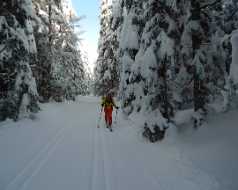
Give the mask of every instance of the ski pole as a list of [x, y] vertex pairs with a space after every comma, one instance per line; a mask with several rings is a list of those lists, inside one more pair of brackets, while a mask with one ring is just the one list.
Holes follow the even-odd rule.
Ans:
[[115, 125], [117, 122], [118, 109], [116, 109], [116, 114], [114, 122]]
[[100, 113], [99, 118], [97, 124], [97, 128], [100, 128], [100, 123], [102, 115], [102, 112], [103, 108], [102, 107]]

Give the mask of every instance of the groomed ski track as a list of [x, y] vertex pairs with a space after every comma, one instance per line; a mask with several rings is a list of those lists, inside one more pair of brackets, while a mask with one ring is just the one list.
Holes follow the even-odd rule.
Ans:
[[[168, 145], [168, 146], [146, 143], [140, 136], [138, 131], [134, 129], [132, 121], [119, 120], [114, 127], [114, 131], [112, 132], [105, 128], [102, 120], [99, 128], [96, 128], [100, 110], [98, 99], [94, 98], [82, 98], [76, 102], [64, 103], [64, 105], [56, 104], [43, 105], [43, 111], [39, 113], [34, 121], [26, 120], [24, 126], [17, 123], [12, 123], [7, 127], [3, 127], [0, 131], [0, 143], [4, 142], [9, 149], [0, 160], [3, 166], [5, 163], [4, 171], [0, 171], [0, 189], [3, 190], [176, 190], [180, 189], [189, 190], [214, 190], [219, 189], [219, 185], [218, 180], [198, 168], [194, 167], [192, 163], [184, 157], [176, 147]], [[10, 136], [8, 135], [19, 132], [18, 138], [14, 140], [6, 137]], [[24, 128], [28, 128], [24, 132], [20, 133]], [[44, 120], [43, 124], [40, 120]], [[21, 149], [21, 151], [15, 151]]]

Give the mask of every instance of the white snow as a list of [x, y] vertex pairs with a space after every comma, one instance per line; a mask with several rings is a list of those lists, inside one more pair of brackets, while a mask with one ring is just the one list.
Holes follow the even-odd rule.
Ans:
[[68, 19], [72, 19], [70, 17], [74, 16], [76, 15], [76, 11], [74, 10], [73, 5], [71, 0], [62, 0], [62, 4], [63, 12], [65, 15], [68, 21]]
[[163, 30], [158, 37], [158, 41], [161, 41], [160, 47], [158, 51], [159, 53], [159, 57], [163, 57], [162, 58], [166, 55], [168, 56], [172, 56], [174, 53], [174, 40], [168, 37], [166, 33]]
[[123, 24], [120, 39], [120, 47], [124, 50], [128, 48], [129, 49], [138, 49], [139, 47], [139, 39], [138, 30], [137, 26], [132, 24], [132, 20], [134, 15], [133, 13], [129, 13], [125, 19], [125, 23]]
[[237, 111], [232, 111], [225, 114], [209, 117], [208, 124], [194, 131], [188, 124], [177, 127], [171, 126], [163, 142], [151, 144], [141, 137], [143, 124], [138, 120], [126, 119], [119, 113], [117, 122], [113, 125], [114, 131], [110, 133], [104, 126], [103, 116], [100, 124], [101, 128], [96, 128], [100, 111], [100, 103], [98, 98], [90, 97], [78, 97], [76, 102], [66, 102], [62, 104], [53, 103], [42, 105], [42, 111], [33, 117], [34, 120], [24, 119], [16, 123], [10, 120], [0, 123], [0, 190], [103, 190], [219, 190], [238, 190], [237, 178], [238, 174], [238, 166], [237, 162], [238, 156], [237, 121]]
[[113, 16], [117, 18], [119, 18], [121, 14], [121, 10], [122, 12], [120, 5], [121, 1], [120, 3], [120, 0], [113, 0], [112, 4], [112, 8]]
[[29, 95], [25, 93], [24, 95], [23, 93], [23, 96], [21, 104], [19, 108], [19, 114], [20, 112], [19, 117], [20, 118], [28, 117], [29, 115], [28, 105], [30, 104], [30, 100]]
[[140, 72], [142, 76], [147, 79], [154, 78], [155, 78], [156, 73], [151, 69], [155, 69], [157, 66], [157, 61], [154, 53], [153, 48], [152, 46], [149, 46], [146, 50], [145, 52], [141, 53], [141, 51], [136, 55], [136, 59], [135, 60], [136, 64], [133, 65], [132, 69], [135, 70], [139, 70], [135, 73], [139, 74]]
[[28, 17], [35, 17], [35, 12], [33, 8], [32, 0], [22, 0], [21, 2], [22, 4], [21, 5], [23, 10], [24, 10]]
[[111, 78], [111, 74], [109, 70], [107, 70], [104, 74], [103, 79], [106, 80], [113, 80]]

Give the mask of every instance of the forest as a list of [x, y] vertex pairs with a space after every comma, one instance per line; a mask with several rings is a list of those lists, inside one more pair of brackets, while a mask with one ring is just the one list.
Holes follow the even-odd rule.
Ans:
[[164, 126], [173, 121], [175, 114], [183, 110], [192, 110], [190, 114], [195, 127], [201, 125], [208, 113], [214, 109], [220, 112], [225, 112], [236, 107], [238, 75], [237, 49], [238, 5], [237, 0], [123, 0], [101, 1], [100, 12], [100, 38], [98, 44], [98, 56], [93, 76], [88, 72], [87, 62], [78, 47], [80, 42], [80, 34], [75, 29], [82, 18], [64, 10], [64, 1], [58, 0], [1, 0], [0, 14], [0, 121], [10, 118], [16, 120], [32, 112], [40, 111], [39, 103], [45, 103], [53, 101], [60, 102], [67, 100], [74, 100], [79, 95], [93, 94], [97, 96], [102, 96], [110, 92], [120, 101], [121, 108], [124, 114], [128, 116], [137, 113], [143, 113], [148, 119], [143, 122], [151, 126]]
[[[238, 0], [0, 0], [0, 190], [238, 190], [238, 137]], [[93, 33], [98, 38], [98, 42], [91, 36], [95, 51], [84, 45], [84, 35]], [[83, 27], [94, 24], [88, 31]], [[83, 15], [85, 8], [88, 18]]]
[[74, 30], [81, 18], [64, 13], [63, 3], [58, 0], [11, 0], [1, 0], [0, 11], [0, 104], [0, 120], [4, 120], [7, 118], [17, 120], [30, 112], [37, 112], [40, 108], [38, 102], [45, 103], [51, 101], [61, 102], [64, 100], [73, 100], [79, 94], [84, 95], [89, 93], [89, 73], [87, 73], [86, 63], [81, 52], [77, 47], [80, 40], [80, 36]]
[[[102, 1], [101, 12], [101, 25], [99, 45], [99, 55], [95, 70], [95, 93], [98, 95], [104, 95], [110, 88], [119, 97], [123, 111], [126, 115], [130, 115], [134, 113], [143, 113], [147, 115], [149, 125], [157, 125], [162, 126], [169, 122], [173, 122], [174, 115], [180, 111], [192, 109], [190, 113], [194, 123], [194, 127], [201, 125], [207, 114], [215, 109], [219, 112], [225, 112], [230, 109], [237, 108], [237, 94], [238, 72], [237, 47], [238, 5], [236, 0], [117, 0], [108, 5], [107, 1]], [[219, 104], [219, 109], [215, 106]]]

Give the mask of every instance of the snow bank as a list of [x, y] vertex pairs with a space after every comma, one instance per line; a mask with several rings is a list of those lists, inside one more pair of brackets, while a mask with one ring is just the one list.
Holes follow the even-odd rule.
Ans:
[[185, 124], [191, 122], [192, 117], [194, 113], [194, 110], [192, 109], [187, 109], [189, 110], [184, 110], [176, 112], [174, 119], [174, 122], [177, 124], [175, 125], [180, 125]]

